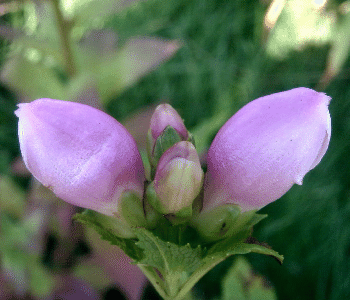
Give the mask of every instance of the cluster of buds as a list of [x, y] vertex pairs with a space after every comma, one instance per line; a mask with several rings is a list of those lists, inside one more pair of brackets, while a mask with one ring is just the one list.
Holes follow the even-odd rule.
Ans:
[[162, 104], [157, 107], [151, 119], [148, 135], [148, 152], [151, 165], [151, 171], [152, 183], [147, 187], [148, 200], [161, 214], [176, 214], [186, 211], [189, 207], [189, 212], [191, 212], [192, 203], [202, 189], [204, 174], [200, 164], [199, 157], [195, 148], [192, 137], [186, 128], [183, 121], [177, 112], [168, 104]]
[[[294, 183], [301, 184], [305, 174], [319, 163], [328, 148], [331, 132], [330, 116], [328, 110], [330, 97], [307, 88], [297, 88], [292, 90], [259, 98], [249, 103], [230, 118], [217, 134], [207, 153], [207, 173], [203, 172], [193, 139], [178, 113], [168, 104], [159, 105], [152, 116], [148, 137], [148, 156], [151, 167], [151, 178], [146, 178], [142, 160], [134, 139], [122, 125], [110, 116], [101, 111], [83, 104], [47, 99], [40, 99], [27, 104], [21, 104], [15, 114], [19, 117], [19, 136], [22, 155], [27, 168], [42, 184], [50, 188], [59, 197], [72, 204], [122, 219], [132, 226], [155, 226], [155, 215], [185, 219], [205, 235], [215, 235], [216, 227], [221, 228], [222, 222], [229, 224], [226, 219], [235, 220], [239, 214], [257, 210], [278, 199], [291, 188]], [[198, 208], [197, 213], [193, 213], [194, 204]]]

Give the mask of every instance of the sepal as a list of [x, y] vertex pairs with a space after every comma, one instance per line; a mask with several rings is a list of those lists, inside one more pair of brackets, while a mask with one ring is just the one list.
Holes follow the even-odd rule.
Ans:
[[96, 230], [100, 234], [102, 239], [107, 240], [114, 245], [120, 246], [119, 241], [126, 239], [131, 239], [136, 237], [133, 231], [131, 226], [124, 221], [114, 216], [113, 217], [98, 213], [94, 211], [90, 210], [85, 210], [84, 212], [78, 213], [74, 216], [74, 220], [89, 226]]
[[132, 227], [147, 227], [147, 222], [143, 206], [142, 200], [135, 194], [129, 191], [126, 191], [121, 195], [117, 215]]
[[[167, 150], [177, 143], [181, 141], [181, 138], [177, 131], [171, 126], [167, 126], [162, 133], [156, 140], [154, 146], [150, 155], [150, 160], [152, 168], [153, 169], [156, 167], [158, 162], [160, 158], [164, 153]], [[150, 129], [149, 132], [148, 137], [150, 138], [151, 136]], [[148, 139], [148, 143], [150, 144], [151, 143]], [[152, 146], [148, 146], [149, 149]]]
[[212, 242], [235, 236], [246, 235], [247, 238], [252, 230], [253, 226], [263, 219], [267, 217], [267, 215], [257, 214], [256, 210], [248, 211], [242, 213], [241, 208], [237, 205], [227, 204], [225, 205], [219, 206], [209, 211], [202, 212], [194, 217], [191, 221], [192, 226], [196, 229], [201, 237], [208, 242]]
[[147, 223], [147, 224], [146, 228], [150, 230], [154, 229], [160, 224], [162, 216], [149, 202], [147, 197], [144, 197], [144, 203], [143, 203], [145, 215]]
[[179, 211], [173, 214], [169, 214], [166, 216], [169, 221], [174, 225], [186, 224], [192, 216], [193, 214], [193, 209], [192, 204], [188, 206], [183, 208]]
[[153, 182], [149, 184], [146, 189], [146, 197], [149, 202], [149, 203], [158, 213], [162, 214], [163, 208], [161, 203], [155, 191], [154, 186], [154, 182]]
[[199, 214], [191, 220], [191, 225], [197, 230], [200, 235], [205, 241], [210, 242], [216, 241], [227, 237], [228, 231], [232, 228], [239, 217], [241, 210], [238, 205], [224, 205], [215, 208], [207, 212], [201, 213]]

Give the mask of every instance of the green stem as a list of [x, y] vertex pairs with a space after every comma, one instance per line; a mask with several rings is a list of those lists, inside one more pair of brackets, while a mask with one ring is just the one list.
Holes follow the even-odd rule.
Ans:
[[151, 283], [162, 298], [166, 300], [193, 300], [192, 295], [190, 291], [191, 288], [185, 291], [179, 289], [179, 274], [174, 274], [172, 277], [170, 273], [166, 277], [164, 281], [153, 268], [149, 266], [138, 264], [138, 266]]
[[152, 267], [147, 266], [139, 264], [137, 265], [152, 284], [153, 286], [162, 298], [167, 299], [167, 293], [166, 293], [163, 281], [155, 271]]
[[186, 282], [181, 289], [174, 300], [180, 300], [185, 299], [184, 297], [189, 294], [191, 290], [198, 281], [207, 273], [218, 264], [224, 260], [226, 259], [224, 258], [215, 258], [213, 257], [212, 261], [207, 262], [194, 272]]
[[58, 29], [61, 41], [63, 54], [65, 62], [66, 67], [66, 71], [69, 77], [73, 77], [76, 73], [76, 69], [74, 61], [73, 54], [69, 37], [70, 29], [70, 25], [65, 21], [61, 10], [59, 6], [59, 0], [51, 0], [53, 4], [54, 11], [55, 13], [58, 26]]

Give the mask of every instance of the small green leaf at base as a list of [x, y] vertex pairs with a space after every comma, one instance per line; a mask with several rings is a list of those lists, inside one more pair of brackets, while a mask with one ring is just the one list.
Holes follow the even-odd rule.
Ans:
[[[258, 215], [253, 212], [249, 214], [241, 214], [238, 218], [234, 231], [231, 236], [208, 243], [203, 241], [195, 230], [189, 230], [185, 224], [174, 225], [165, 218], [153, 231], [143, 228], [129, 228], [133, 237], [120, 236], [113, 227], [113, 223], [122, 222], [116, 218], [106, 219], [98, 214], [87, 211], [87, 212], [75, 215], [76, 220], [93, 228], [100, 234], [102, 238], [119, 247], [136, 263], [154, 286], [161, 296], [165, 299], [179, 300], [184, 298], [198, 281], [208, 272], [218, 264], [230, 256], [239, 254], [258, 253], [275, 257], [281, 264], [283, 257], [266, 245], [257, 241], [251, 237], [251, 227], [263, 217]], [[261, 287], [252, 285], [252, 293]], [[206, 248], [202, 247], [205, 243]]]
[[164, 241], [147, 230], [140, 228], [135, 229], [136, 235], [139, 240], [136, 244], [143, 250], [144, 255], [143, 259], [138, 262], [144, 264], [157, 268], [161, 272], [177, 271], [191, 273], [201, 265], [202, 251], [202, 247], [193, 248], [188, 244], [182, 246], [166, 241]]
[[[114, 245], [119, 247], [130, 257], [135, 260], [139, 260], [143, 257], [142, 250], [136, 246], [136, 240], [132, 238], [127, 238], [117, 235], [114, 228], [110, 217], [106, 216], [87, 210], [82, 213], [77, 213], [74, 217], [75, 220], [94, 229], [100, 234], [102, 239], [107, 241]], [[118, 224], [119, 220], [116, 218], [114, 218], [115, 223]]]

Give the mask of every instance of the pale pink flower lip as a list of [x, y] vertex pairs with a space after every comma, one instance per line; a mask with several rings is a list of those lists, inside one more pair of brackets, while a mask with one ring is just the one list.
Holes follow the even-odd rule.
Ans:
[[198, 195], [202, 186], [204, 174], [202, 170], [197, 152], [193, 144], [187, 141], [182, 141], [177, 143], [163, 154], [159, 161], [154, 180], [154, 188], [163, 208], [163, 213], [175, 213], [185, 207], [190, 206], [197, 195]]
[[331, 98], [326, 95], [307, 88], [302, 87], [256, 99], [246, 105], [227, 121], [217, 134], [208, 152], [208, 169], [205, 180], [204, 201], [204, 210], [226, 203], [236, 204], [240, 205], [243, 211], [254, 209], [259, 209], [279, 198], [289, 190], [294, 183], [301, 184], [304, 176], [319, 163], [327, 150], [331, 134], [331, 121], [328, 108]]
[[143, 192], [144, 171], [142, 161], [134, 139], [122, 125], [112, 117], [101, 111], [83, 104], [50, 99], [39, 99], [30, 103], [20, 104], [18, 109], [15, 113], [19, 119], [18, 131], [21, 150], [24, 161], [29, 171], [44, 185], [52, 189], [57, 196], [70, 203], [78, 206], [95, 210], [108, 215], [113, 215], [117, 210], [119, 197], [124, 190], [131, 190], [141, 197]]

